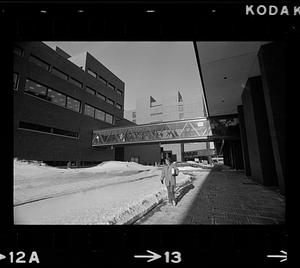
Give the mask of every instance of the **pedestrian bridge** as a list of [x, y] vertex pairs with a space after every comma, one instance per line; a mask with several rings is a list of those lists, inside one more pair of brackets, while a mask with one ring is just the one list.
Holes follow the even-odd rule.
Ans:
[[223, 137], [216, 136], [212, 134], [210, 123], [207, 118], [197, 118], [197, 119], [173, 121], [167, 122], [148, 124], [125, 127], [113, 128], [93, 131], [92, 145], [93, 147], [102, 146], [123, 145], [130, 144], [155, 143], [175, 143], [205, 141]]

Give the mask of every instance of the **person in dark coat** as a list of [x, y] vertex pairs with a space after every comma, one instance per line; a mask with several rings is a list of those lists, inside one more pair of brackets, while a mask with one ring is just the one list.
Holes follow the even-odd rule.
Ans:
[[179, 169], [174, 165], [176, 164], [171, 164], [171, 162], [169, 158], [166, 158], [165, 161], [166, 165], [163, 167], [161, 177], [161, 182], [162, 184], [165, 183], [167, 190], [169, 203], [174, 204], [172, 205], [176, 206], [175, 194], [176, 180], [176, 175], [177, 177], [179, 173]]

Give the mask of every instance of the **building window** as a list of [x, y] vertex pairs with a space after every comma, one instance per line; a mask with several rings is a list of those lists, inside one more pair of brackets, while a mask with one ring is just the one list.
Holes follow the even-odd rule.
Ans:
[[90, 69], [87, 69], [87, 72], [95, 78], [97, 77], [97, 74]]
[[184, 113], [179, 113], [179, 119], [184, 119]]
[[178, 111], [182, 112], [183, 110], [183, 105], [179, 105], [178, 107]]
[[115, 90], [115, 87], [110, 83], [108, 83], [108, 87], [112, 89], [113, 90]]
[[13, 73], [13, 88], [14, 90], [18, 90], [19, 76], [19, 74], [15, 73]]
[[107, 83], [107, 81], [102, 77], [98, 75], [97, 78], [98, 80], [102, 82], [102, 83], [106, 85]]
[[54, 67], [53, 67], [51, 71], [51, 73], [65, 80], [68, 80], [68, 75], [59, 70]]
[[106, 102], [112, 105], [114, 105], [114, 101], [108, 98], [107, 97]]
[[158, 113], [154, 113], [150, 114], [151, 116], [162, 115], [164, 113], [160, 112], [156, 112]]
[[15, 45], [13, 49], [14, 54], [15, 54], [22, 57], [24, 52], [23, 49], [22, 49], [19, 47]]
[[121, 90], [117, 89], [117, 93], [122, 96], [123, 94], [123, 92]]
[[85, 105], [84, 114], [88, 115], [89, 116], [94, 117], [94, 115], [95, 109], [93, 107], [86, 104]]
[[135, 118], [136, 118], [136, 112], [132, 112], [132, 117]]
[[70, 76], [70, 80], [69, 81], [73, 84], [81, 88], [83, 87], [83, 84], [79, 81], [71, 77]]
[[106, 97], [103, 95], [97, 92], [96, 95], [96, 96], [104, 101], [106, 101]]
[[65, 95], [51, 89], [48, 89], [48, 95], [47, 93], [48, 99], [49, 101], [60, 106], [65, 107], [66, 105], [66, 97]]
[[43, 99], [47, 99], [46, 95], [47, 89], [45, 86], [41, 85], [38, 83], [28, 79], [26, 79], [25, 88], [25, 92], [27, 93]]
[[68, 108], [74, 111], [79, 112], [80, 112], [80, 101], [79, 101], [68, 96], [67, 99], [67, 108]]
[[44, 69], [48, 71], [49, 71], [50, 67], [50, 65], [44, 61], [33, 55], [30, 55], [29, 60], [30, 61]]
[[105, 112], [101, 111], [102, 110], [95, 109], [95, 118], [100, 120], [105, 121]]
[[122, 109], [122, 105], [121, 105], [117, 103], [116, 104], [116, 108], [120, 109], [121, 110]]
[[91, 94], [94, 95], [96, 94], [96, 91], [87, 86], [86, 87], [86, 91]]
[[20, 121], [19, 124], [19, 128], [22, 129], [34, 131], [37, 131], [45, 133], [52, 134], [60, 135], [74, 138], [78, 138], [80, 133], [67, 130], [60, 129], [42, 125], [30, 123], [22, 121]]
[[113, 124], [113, 115], [112, 115], [108, 113], [106, 113], [106, 116], [105, 121], [108, 123]]

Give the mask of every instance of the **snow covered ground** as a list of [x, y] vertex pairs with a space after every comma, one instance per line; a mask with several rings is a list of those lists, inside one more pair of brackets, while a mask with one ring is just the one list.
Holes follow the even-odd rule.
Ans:
[[[91, 168], [63, 169], [45, 166], [41, 166], [36, 163], [27, 163], [14, 160], [14, 220], [15, 224], [128, 224], [160, 202], [166, 197], [166, 190], [160, 181], [161, 170], [157, 167], [150, 166], [146, 166], [131, 162], [126, 162], [110, 161]], [[177, 178], [177, 186], [179, 187], [190, 181], [190, 176], [182, 173]], [[191, 172], [191, 166], [187, 169]], [[180, 167], [181, 172], [184, 167]]]

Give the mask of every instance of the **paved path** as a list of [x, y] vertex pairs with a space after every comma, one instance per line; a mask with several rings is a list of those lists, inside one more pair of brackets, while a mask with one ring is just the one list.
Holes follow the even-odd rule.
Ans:
[[244, 174], [237, 171], [225, 170], [223, 171], [217, 171], [196, 173], [195, 180], [190, 184], [181, 189], [178, 189], [176, 196], [179, 203], [175, 207], [164, 202], [148, 215], [135, 224], [263, 224], [280, 224], [284, 223], [285, 211], [285, 199], [274, 189], [268, 188], [258, 184], [246, 178]]

